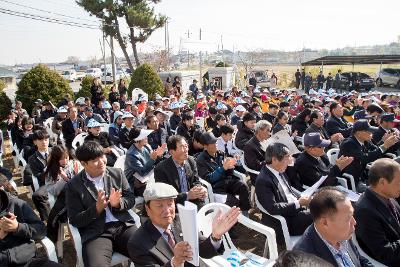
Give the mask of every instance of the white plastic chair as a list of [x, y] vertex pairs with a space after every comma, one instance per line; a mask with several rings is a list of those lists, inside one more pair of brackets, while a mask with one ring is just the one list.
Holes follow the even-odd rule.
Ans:
[[211, 184], [209, 183], [205, 180], [201, 178], [199, 178], [200, 183], [207, 189], [207, 199], [206, 197], [205, 202], [206, 204], [210, 203], [215, 202], [214, 194], [212, 188]]
[[[75, 248], [77, 259], [76, 267], [84, 267], [83, 259], [82, 254], [82, 248], [81, 237], [78, 229], [69, 223], [69, 219], [68, 222], [68, 228]], [[120, 264], [125, 265], [129, 262], [129, 258], [119, 253], [115, 252], [112, 254], [111, 266], [114, 266]], [[136, 227], [139, 228], [141, 225], [139, 216], [131, 210], [129, 210], [129, 214], [131, 215], [135, 222]], [[134, 267], [134, 263], [130, 263], [130, 267]]]
[[[260, 172], [255, 170], [251, 169], [246, 165], [244, 157], [244, 153], [243, 153], [240, 158], [240, 160], [244, 169], [249, 173], [254, 174], [258, 176]], [[254, 208], [255, 204], [255, 187], [253, 186], [251, 186], [251, 204]]]
[[[118, 168], [119, 168], [123, 171], [124, 171], [124, 167], [126, 158], [126, 155], [123, 155], [118, 157], [113, 167]], [[142, 204], [144, 202], [144, 198], [139, 196], [137, 197], [135, 197], [135, 208], [138, 204]]]
[[17, 147], [16, 144], [13, 143], [13, 140], [11, 135], [11, 131], [6, 130], [8, 131], [7, 132], [9, 139], [11, 142], [12, 149], [15, 154], [15, 156], [13, 156], [14, 168], [17, 169], [19, 168], [18, 160], [18, 156], [19, 152]]
[[200, 126], [201, 129], [204, 129], [205, 127], [205, 118], [203, 117], [196, 117], [196, 124]]
[[387, 267], [387, 266], [377, 261], [372, 258], [362, 250], [358, 243], [357, 239], [355, 235], [354, 233], [352, 236], [352, 238], [353, 244], [357, 247], [359, 254], [366, 258], [371, 262], [374, 267]]
[[[63, 258], [63, 242], [65, 241], [65, 237], [64, 232], [65, 227], [67, 227], [67, 223], [60, 223], [59, 226], [58, 231], [58, 235], [56, 245], [57, 255], [61, 258]], [[56, 199], [54, 195], [48, 192], [48, 201], [51, 209], [52, 209], [55, 203]]]
[[291, 250], [293, 247], [301, 237], [302, 236], [290, 236], [288, 228], [286, 221], [284, 217], [280, 215], [273, 215], [266, 211], [263, 206], [262, 206], [258, 200], [256, 194], [255, 197], [255, 201], [258, 208], [261, 212], [266, 214], [279, 220], [281, 225], [284, 237], [286, 248], [287, 250]]
[[[347, 173], [343, 173], [341, 176], [343, 177], [338, 177], [339, 181], [340, 184], [344, 187], [346, 187], [347, 186], [347, 188], [353, 190], [351, 191], [357, 192], [356, 187], [355, 181], [353, 176]], [[348, 179], [350, 182], [350, 188], [348, 185]], [[346, 186], [344, 184], [344, 182], [346, 182]], [[344, 181], [342, 180], [343, 178], [344, 180]]]
[[76, 150], [78, 146], [82, 145], [84, 141], [84, 140], [88, 135], [88, 133], [84, 132], [81, 133], [76, 136], [75, 137], [73, 141], [72, 142], [72, 147]]
[[332, 148], [328, 150], [327, 153], [326, 153], [331, 165], [335, 165], [337, 159], [339, 154], [340, 149], [338, 148]]
[[53, 261], [54, 262], [58, 263], [58, 260], [54, 245], [52, 241], [46, 237], [38, 241], [41, 243], [45, 250], [49, 260]]
[[[266, 237], [266, 241], [264, 247], [264, 251], [262, 257], [269, 255], [269, 259], [267, 262], [266, 266], [272, 266], [272, 264], [278, 257], [278, 253], [275, 232], [272, 228], [266, 226], [256, 222], [246, 217], [241, 214], [238, 219], [238, 223], [239, 223], [247, 227], [262, 234]], [[205, 236], [211, 235], [212, 231], [212, 222], [217, 210], [221, 209], [224, 213], [230, 210], [230, 207], [224, 204], [218, 203], [211, 203], [202, 207], [198, 212], [197, 216], [199, 231]], [[223, 256], [216, 256], [210, 259], [202, 259], [208, 266], [231, 266], [229, 262], [226, 259], [232, 251], [239, 251], [233, 243], [228, 232], [223, 237], [223, 242], [225, 250]], [[253, 256], [255, 254], [250, 253], [245, 254], [248, 255]]]

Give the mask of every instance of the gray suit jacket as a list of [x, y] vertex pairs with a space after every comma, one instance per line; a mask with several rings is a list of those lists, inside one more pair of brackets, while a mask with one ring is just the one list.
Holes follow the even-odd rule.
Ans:
[[[83, 170], [70, 180], [66, 186], [66, 206], [69, 220], [71, 224], [78, 228], [81, 236], [82, 243], [97, 238], [104, 231], [106, 215], [105, 210], [99, 215], [96, 210], [97, 195], [98, 193], [93, 183], [87, 178], [85, 170]], [[114, 217], [128, 225], [133, 225], [134, 221], [128, 212], [135, 204], [135, 197], [129, 186], [124, 174], [121, 169], [107, 167], [104, 176], [104, 187], [106, 195], [110, 195], [111, 189], [114, 188], [122, 191], [121, 205], [119, 209], [113, 208], [109, 205], [109, 208]]]

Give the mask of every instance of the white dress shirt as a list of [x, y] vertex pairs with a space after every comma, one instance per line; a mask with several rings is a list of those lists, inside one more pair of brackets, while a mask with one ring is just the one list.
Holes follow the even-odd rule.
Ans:
[[[92, 178], [86, 171], [86, 175], [89, 180], [93, 182], [94, 185], [98, 192], [101, 191], [99, 190], [105, 191], [104, 186], [104, 174], [100, 176]], [[119, 221], [118, 219], [114, 217], [110, 210], [108, 206], [105, 208], [106, 214], [106, 223], [112, 222]]]
[[298, 200], [290, 191], [288, 187], [284, 181], [282, 179], [279, 172], [272, 168], [268, 166], [266, 166], [275, 176], [278, 180], [278, 181], [282, 188], [287, 199], [288, 203], [295, 203], [296, 210], [297, 209], [301, 208]]
[[240, 151], [236, 150], [233, 146], [233, 140], [229, 140], [228, 142], [225, 142], [222, 137], [218, 137], [220, 138], [217, 138], [217, 143], [216, 141], [217, 149], [220, 151], [225, 152], [225, 144], [227, 144], [227, 146], [228, 152], [230, 156], [234, 156], [236, 154], [240, 154]]

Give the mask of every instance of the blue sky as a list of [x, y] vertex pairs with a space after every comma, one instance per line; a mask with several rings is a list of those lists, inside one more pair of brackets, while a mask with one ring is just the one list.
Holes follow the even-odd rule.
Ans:
[[[398, 25], [398, 12], [400, 8], [400, 1], [392, 0], [371, 1], [341, 0], [332, 1], [318, 0], [280, 0], [276, 1], [262, 0], [163, 0], [155, 9], [170, 18], [170, 46], [175, 52], [181, 47], [193, 51], [214, 51], [221, 46], [221, 34], [224, 48], [245, 51], [259, 49], [299, 50], [304, 47], [332, 49], [345, 46], [383, 44], [396, 41], [400, 32]], [[64, 61], [69, 56], [77, 56], [83, 59], [101, 56], [99, 41], [101, 30], [85, 29], [42, 22], [0, 14], [0, 32], [2, 37], [0, 44], [0, 64], [12, 65], [17, 63], [54, 62]], [[72, 0], [6, 0], [17, 3], [53, 12], [52, 14], [17, 6], [0, 0], [0, 7], [38, 15], [56, 17], [83, 23], [98, 24], [97, 20], [89, 15]], [[141, 52], [164, 48], [164, 30], [157, 30], [145, 44], [139, 46]], [[64, 18], [54, 14], [56, 12], [75, 18]], [[202, 41], [199, 41], [199, 28], [202, 28]], [[187, 30], [191, 33], [187, 39]], [[122, 55], [118, 48], [117, 54]]]

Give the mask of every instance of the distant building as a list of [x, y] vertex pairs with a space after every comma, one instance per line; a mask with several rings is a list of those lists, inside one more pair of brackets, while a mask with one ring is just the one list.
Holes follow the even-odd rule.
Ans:
[[16, 82], [17, 74], [14, 72], [5, 68], [0, 67], [0, 80], [2, 80], [6, 85], [8, 87], [16, 88]]

